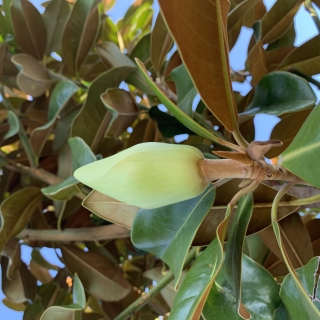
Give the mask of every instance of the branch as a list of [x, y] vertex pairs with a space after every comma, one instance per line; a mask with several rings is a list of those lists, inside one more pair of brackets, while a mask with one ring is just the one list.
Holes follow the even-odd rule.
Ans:
[[[174, 274], [170, 271], [168, 271], [164, 278], [154, 287], [147, 293], [143, 295], [142, 295], [130, 305], [113, 320], [125, 320], [139, 310], [155, 296], [174, 279]], [[184, 268], [185, 268], [192, 262], [195, 257], [197, 248], [192, 248], [189, 252], [186, 258], [183, 269]]]
[[86, 241], [99, 241], [115, 239], [130, 237], [130, 230], [118, 225], [112, 224], [111, 225], [99, 226], [95, 227], [83, 228], [66, 229], [62, 231], [55, 229], [25, 229], [16, 236], [17, 238], [25, 240], [34, 241], [44, 241], [48, 242], [55, 241], [59, 242]]

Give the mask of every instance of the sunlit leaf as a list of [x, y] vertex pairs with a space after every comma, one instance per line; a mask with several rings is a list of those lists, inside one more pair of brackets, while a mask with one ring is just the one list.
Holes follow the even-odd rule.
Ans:
[[228, 49], [226, 32], [227, 16], [230, 4], [229, 1], [204, 1], [200, 2], [195, 0], [187, 2], [181, 0], [173, 2], [166, 0], [160, 0], [159, 3], [165, 20], [171, 33], [177, 44], [183, 61], [190, 74], [193, 81], [204, 102], [211, 111], [227, 130], [232, 131], [235, 129], [237, 116], [236, 104], [232, 92], [227, 47]]

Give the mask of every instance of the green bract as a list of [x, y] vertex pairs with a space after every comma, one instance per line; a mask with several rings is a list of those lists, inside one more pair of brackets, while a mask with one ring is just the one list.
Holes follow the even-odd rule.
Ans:
[[162, 143], [144, 143], [125, 150], [113, 156], [90, 164], [82, 167], [75, 171], [74, 176], [83, 183], [100, 192], [123, 202], [145, 208], [154, 208], [163, 206], [198, 196], [205, 190], [209, 183], [200, 175], [199, 162], [204, 158], [202, 153], [197, 149], [193, 147], [184, 145], [174, 145]]

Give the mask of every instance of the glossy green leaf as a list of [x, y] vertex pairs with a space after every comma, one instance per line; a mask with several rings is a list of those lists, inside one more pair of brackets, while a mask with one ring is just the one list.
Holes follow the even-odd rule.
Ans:
[[[292, 277], [289, 273], [284, 280], [282, 284], [280, 292], [280, 296], [284, 304], [289, 315], [290, 319], [294, 320], [303, 319], [318, 319], [320, 312], [316, 313], [311, 311], [311, 308], [302, 301], [297, 289], [295, 283], [292, 279]], [[296, 272], [310, 300], [310, 304], [312, 304], [316, 309], [320, 310], [320, 305], [319, 298], [320, 300], [319, 278], [317, 272], [319, 267], [320, 257], [315, 257], [309, 261], [307, 265], [296, 270]]]
[[245, 239], [243, 252], [249, 257], [258, 263], [258, 264], [263, 265], [264, 262], [268, 255], [270, 251], [269, 249], [264, 243], [259, 235], [259, 232], [254, 234], [246, 237]]
[[24, 0], [13, 0], [11, 7], [11, 16], [14, 33], [16, 42], [18, 43], [24, 53], [29, 54], [39, 60], [42, 60], [45, 51], [46, 45], [46, 32], [44, 22], [38, 10], [34, 6], [31, 2]]
[[188, 115], [192, 118], [192, 104], [194, 99], [197, 94], [197, 91], [187, 70], [185, 66], [181, 65], [173, 70], [171, 73], [171, 76], [176, 86], [178, 95], [178, 99], [177, 103], [178, 107]]
[[98, 148], [105, 135], [106, 131], [105, 131], [110, 119], [110, 114], [101, 100], [100, 96], [109, 88], [118, 87], [121, 82], [132, 72], [133, 68], [129, 67], [117, 67], [119, 68], [114, 68], [104, 73], [95, 80], [91, 85], [88, 91], [88, 96], [84, 105], [79, 114], [74, 121], [71, 130], [72, 136], [77, 137], [81, 137], [91, 148], [94, 152]]
[[282, 302], [278, 309], [276, 311], [274, 315], [274, 320], [287, 320], [289, 319], [287, 310], [286, 309], [283, 303], [284, 302]]
[[234, 293], [236, 300], [237, 309], [239, 310], [239, 314], [245, 317], [248, 315], [246, 310], [243, 307], [241, 299], [241, 285], [242, 287], [241, 279], [242, 267], [241, 263], [244, 241], [250, 220], [252, 215], [253, 205], [253, 197], [251, 192], [241, 198], [238, 203], [237, 210], [233, 219], [228, 235], [228, 240], [226, 246], [225, 258], [224, 265], [224, 271], [227, 278], [228, 278]]
[[29, 221], [35, 209], [39, 204], [42, 199], [42, 196], [39, 188], [35, 187], [26, 187], [12, 194], [1, 203], [0, 210], [0, 252], [2, 251], [4, 246], [8, 240], [16, 235], [23, 230]]
[[100, 16], [97, 7], [99, 0], [78, 0], [75, 4], [64, 29], [62, 40], [62, 53], [64, 61], [71, 71], [77, 72], [80, 68], [91, 48], [96, 38], [100, 23]]
[[[241, 278], [242, 284], [242, 300], [246, 308], [250, 313], [252, 320], [273, 319], [274, 312], [279, 306], [281, 302], [279, 295], [279, 288], [272, 276], [266, 269], [245, 255], [242, 256], [242, 274]], [[236, 299], [231, 286], [223, 270], [221, 270], [210, 292], [204, 307], [203, 312], [204, 319], [208, 320], [213, 319], [230, 320], [240, 320], [242, 319], [238, 314]]]
[[8, 112], [7, 119], [10, 126], [9, 130], [4, 137], [4, 139], [7, 139], [13, 136], [19, 132], [20, 128], [19, 120], [17, 116], [13, 111], [9, 110]]
[[311, 184], [319, 188], [320, 186], [320, 178], [317, 163], [320, 156], [320, 134], [318, 122], [320, 115], [320, 105], [317, 105], [310, 114], [306, 120], [290, 145], [282, 154], [279, 163], [298, 176]]
[[158, 123], [158, 127], [163, 136], [169, 138], [173, 137], [176, 135], [183, 134], [187, 134], [194, 135], [194, 132], [189, 129], [180, 122], [174, 117], [173, 116], [162, 111], [156, 106], [149, 108], [149, 113], [150, 117]]
[[211, 207], [213, 203], [215, 195], [214, 191], [210, 186], [201, 195], [195, 198], [181, 202], [154, 209], [140, 209], [135, 216], [132, 228], [132, 242], [139, 249], [152, 253], [162, 259], [169, 266], [175, 277], [175, 286], [179, 281], [183, 265], [193, 239], [201, 222]]
[[43, 15], [43, 19], [46, 27], [47, 39], [46, 52], [49, 56], [53, 52], [60, 52], [62, 44], [62, 36], [64, 29], [66, 23], [70, 13], [70, 9], [67, 2], [64, 0], [54, 0], [49, 3]]
[[169, 319], [199, 319], [204, 305], [211, 288], [222, 266], [224, 255], [223, 248], [231, 211], [231, 207], [229, 205], [225, 213], [225, 217], [221, 222], [216, 229], [216, 237], [201, 254], [192, 266], [187, 275], [185, 280], [181, 286], [175, 299], [170, 315]]
[[242, 112], [241, 115], [253, 115], [261, 113], [265, 113], [275, 115], [280, 115], [291, 112], [300, 111], [314, 105], [317, 99], [313, 91], [307, 81], [295, 75], [284, 72], [273, 72], [263, 77], [261, 81], [258, 84], [254, 93], [254, 96], [246, 111]]

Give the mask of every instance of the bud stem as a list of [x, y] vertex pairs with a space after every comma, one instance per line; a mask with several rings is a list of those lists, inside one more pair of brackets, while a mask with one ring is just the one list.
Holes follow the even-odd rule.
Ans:
[[247, 166], [235, 160], [227, 159], [204, 159], [201, 165], [202, 173], [206, 181], [211, 181], [221, 179], [235, 178], [248, 179], [260, 181], [265, 180], [274, 180], [295, 181], [296, 183], [307, 184], [306, 182], [302, 180], [292, 173], [287, 170], [283, 167], [277, 167], [271, 164], [269, 164], [263, 161], [253, 161], [253, 165]]

